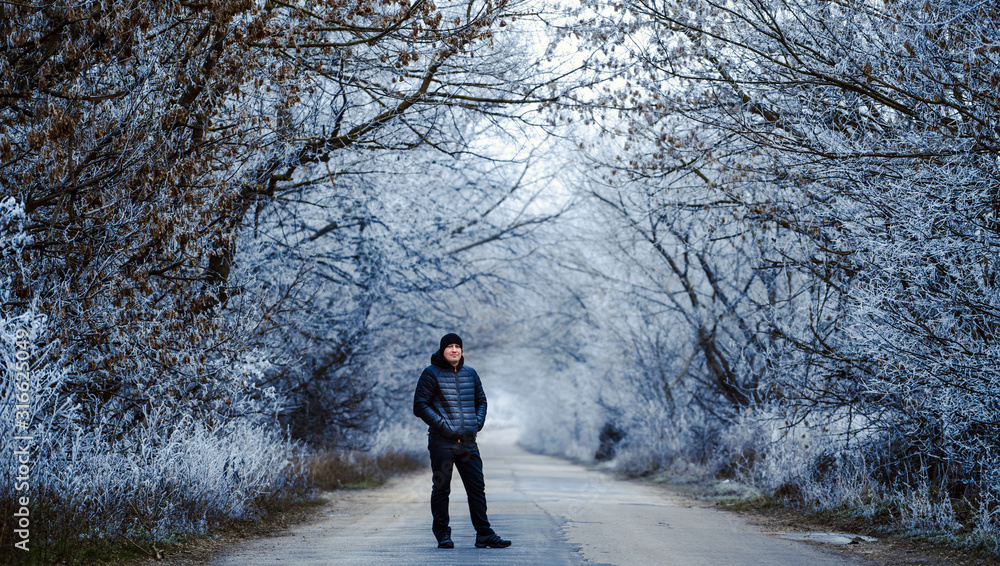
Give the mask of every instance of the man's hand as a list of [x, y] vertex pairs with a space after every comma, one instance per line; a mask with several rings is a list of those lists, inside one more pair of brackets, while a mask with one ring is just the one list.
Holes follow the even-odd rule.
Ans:
[[461, 435], [453, 431], [446, 425], [442, 425], [438, 431], [441, 436], [442, 437], [448, 440], [453, 440], [453, 441], [461, 439]]

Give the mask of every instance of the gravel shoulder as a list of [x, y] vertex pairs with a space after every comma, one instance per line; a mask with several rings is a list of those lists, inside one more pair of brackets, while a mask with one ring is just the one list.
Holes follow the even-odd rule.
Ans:
[[714, 508], [741, 516], [750, 524], [770, 536], [796, 535], [813, 533], [846, 535], [848, 541], [824, 542], [835, 537], [798, 537], [803, 543], [821, 546], [838, 553], [863, 559], [880, 566], [996, 566], [997, 560], [991, 557], [977, 557], [947, 545], [885, 532], [861, 521], [837, 521], [793, 507], [773, 506], [762, 507], [734, 504], [741, 489], [728, 487], [725, 483], [686, 478], [670, 478], [658, 477], [654, 479], [628, 479], [650, 485], [700, 506]]

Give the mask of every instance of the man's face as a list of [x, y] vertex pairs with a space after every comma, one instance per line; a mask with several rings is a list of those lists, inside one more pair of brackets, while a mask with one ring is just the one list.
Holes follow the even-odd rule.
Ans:
[[462, 348], [457, 344], [451, 344], [446, 346], [443, 352], [445, 360], [454, 366], [457, 366], [462, 357]]

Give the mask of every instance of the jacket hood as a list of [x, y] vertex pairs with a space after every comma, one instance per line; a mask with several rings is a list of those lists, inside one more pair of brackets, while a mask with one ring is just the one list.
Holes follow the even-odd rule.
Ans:
[[438, 351], [431, 355], [431, 364], [448, 370], [454, 371], [460, 369], [464, 366], [464, 354], [460, 359], [458, 365], [454, 367], [446, 360], [441, 352]]

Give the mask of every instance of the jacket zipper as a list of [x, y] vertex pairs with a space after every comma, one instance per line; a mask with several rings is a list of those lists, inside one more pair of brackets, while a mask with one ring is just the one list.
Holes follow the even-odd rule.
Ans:
[[459, 379], [457, 375], [458, 371], [458, 367], [454, 367], [454, 377], [456, 389], [458, 405], [457, 408], [459, 413], [460, 421], [460, 425], [463, 435], [465, 431], [465, 426], [464, 409], [462, 405], [462, 395], [460, 387], [460, 383]]

